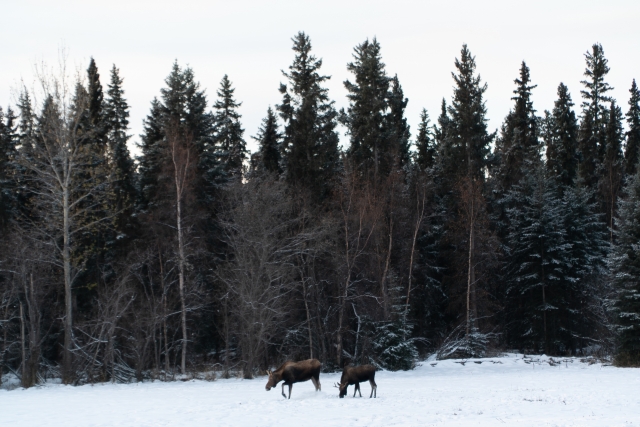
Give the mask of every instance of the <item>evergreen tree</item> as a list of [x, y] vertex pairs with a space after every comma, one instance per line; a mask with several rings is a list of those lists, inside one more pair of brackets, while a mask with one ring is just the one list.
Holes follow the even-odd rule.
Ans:
[[145, 211], [154, 206], [158, 191], [158, 185], [162, 168], [163, 152], [165, 148], [164, 140], [162, 107], [160, 101], [155, 97], [151, 103], [151, 109], [149, 114], [143, 121], [144, 134], [140, 135], [142, 142], [138, 145], [143, 155], [138, 158], [139, 165], [138, 169], [139, 173], [139, 210]]
[[8, 225], [9, 221], [15, 214], [16, 202], [17, 202], [15, 192], [17, 182], [17, 169], [16, 160], [17, 152], [16, 147], [17, 137], [16, 133], [17, 127], [15, 124], [16, 117], [11, 109], [9, 108], [6, 115], [0, 106], [0, 232], [4, 231]]
[[627, 117], [628, 130], [626, 134], [625, 159], [625, 175], [628, 177], [632, 177], [636, 172], [639, 159], [640, 145], [640, 90], [637, 86], [634, 78], [630, 91], [629, 110], [626, 115]]
[[568, 89], [564, 84], [560, 83], [558, 87], [558, 99], [555, 101], [553, 110], [548, 117], [545, 128], [546, 156], [546, 164], [547, 170], [551, 177], [555, 177], [563, 186], [573, 186], [577, 176], [578, 160], [578, 126], [575, 114], [572, 109], [573, 105]]
[[619, 216], [616, 220], [616, 242], [609, 258], [609, 265], [611, 272], [611, 279], [614, 291], [614, 296], [610, 302], [618, 337], [618, 345], [616, 357], [617, 364], [624, 366], [640, 366], [640, 279], [640, 216], [640, 174], [636, 173], [628, 182], [625, 188], [626, 198], [620, 201]]
[[555, 305], [558, 309], [554, 314], [557, 321], [550, 326], [555, 330], [557, 351], [563, 353], [570, 352], [574, 354], [580, 349], [599, 341], [599, 334], [606, 326], [607, 321], [603, 316], [602, 303], [607, 292], [602, 285], [605, 272], [605, 264], [610, 247], [607, 230], [594, 198], [593, 191], [583, 186], [575, 187], [565, 187], [562, 197], [565, 240], [569, 248], [564, 255], [568, 260], [569, 268], [559, 290], [559, 301]]
[[568, 267], [568, 261], [563, 255], [569, 247], [565, 240], [565, 233], [562, 221], [562, 207], [558, 196], [558, 192], [553, 183], [545, 178], [540, 166], [528, 173], [508, 194], [512, 207], [507, 210], [509, 230], [506, 240], [507, 253], [504, 274], [506, 289], [506, 331], [509, 344], [525, 350], [543, 351], [547, 354], [557, 349], [552, 347], [554, 329], [551, 325], [553, 312], [558, 309], [558, 289]]
[[495, 269], [497, 246], [495, 236], [489, 226], [486, 205], [486, 195], [485, 176], [489, 162], [490, 144], [495, 135], [487, 133], [486, 110], [483, 95], [487, 87], [475, 73], [476, 63], [467, 46], [463, 45], [460, 59], [456, 58], [457, 73], [452, 73], [455, 83], [452, 103], [439, 118], [440, 128], [436, 133], [439, 155], [438, 175], [435, 179], [438, 193], [442, 198], [447, 214], [444, 226], [443, 254], [443, 288], [447, 290], [448, 302], [447, 312], [454, 317], [450, 321], [463, 322], [465, 335], [458, 349], [467, 356], [484, 354], [487, 342], [487, 322], [482, 320], [490, 317], [491, 311], [489, 301], [493, 293], [489, 288], [493, 282], [491, 275]]
[[136, 198], [135, 175], [135, 166], [130, 156], [127, 144], [130, 137], [127, 133], [129, 121], [129, 107], [125, 98], [122, 86], [123, 80], [119, 75], [119, 71], [114, 65], [111, 71], [111, 78], [107, 93], [108, 97], [105, 103], [105, 118], [109, 151], [109, 207], [113, 232], [109, 244], [113, 245], [124, 246], [135, 233], [133, 221], [133, 217]]
[[99, 141], [98, 144], [104, 144], [103, 140], [106, 131], [103, 113], [103, 103], [104, 99], [102, 86], [100, 82], [100, 76], [97, 67], [93, 58], [92, 57], [87, 71], [88, 77], [88, 96], [89, 94], [88, 107], [90, 120], [93, 127], [93, 138]]
[[610, 229], [610, 239], [613, 243], [613, 230], [618, 198], [622, 184], [623, 174], [623, 157], [622, 148], [623, 134], [622, 121], [623, 117], [621, 109], [612, 100], [609, 115], [609, 120], [606, 127], [605, 140], [606, 147], [602, 167], [602, 175], [599, 184], [600, 196], [605, 214], [606, 223]]
[[412, 335], [413, 325], [406, 316], [401, 313], [396, 313], [396, 319], [392, 321], [382, 322], [376, 327], [376, 335], [373, 340], [372, 345], [373, 349], [377, 356], [378, 362], [384, 369], [392, 371], [403, 370], [411, 370], [416, 366], [416, 362], [418, 358], [418, 352]]
[[483, 96], [487, 89], [487, 85], [481, 83], [480, 76], [475, 74], [476, 65], [475, 60], [465, 43], [462, 48], [460, 59], [456, 58], [455, 65], [458, 73], [452, 73], [455, 83], [452, 105], [447, 108], [450, 118], [450, 141], [452, 162], [457, 165], [458, 176], [465, 176], [470, 179], [474, 179], [484, 182], [484, 171], [488, 164], [488, 158], [490, 151], [490, 144], [495, 135], [487, 133], [486, 107]]
[[420, 123], [418, 129], [418, 134], [416, 140], [416, 162], [422, 171], [432, 168], [436, 160], [436, 149], [433, 131], [427, 111], [423, 109], [420, 116]]
[[505, 196], [515, 184], [519, 183], [523, 176], [532, 173], [532, 168], [537, 167], [540, 158], [539, 137], [539, 121], [535, 114], [531, 99], [531, 90], [537, 86], [531, 84], [530, 71], [525, 62], [523, 61], [520, 68], [519, 77], [513, 80], [517, 87], [513, 92], [516, 96], [511, 99], [516, 102], [503, 123], [500, 137], [496, 140], [495, 156], [492, 169], [492, 183], [493, 190], [490, 196], [494, 199], [492, 216], [498, 235], [504, 238], [508, 231], [508, 220], [505, 210], [509, 208], [509, 198]]
[[514, 108], [508, 115], [502, 128], [502, 132], [496, 143], [496, 149], [500, 162], [496, 175], [499, 191], [508, 192], [513, 185], [519, 182], [523, 175], [527, 173], [526, 166], [539, 159], [538, 122], [531, 100], [531, 91], [537, 85], [531, 85], [529, 68], [523, 60], [520, 70], [520, 77], [515, 80], [517, 87], [514, 91], [515, 96], [511, 99], [515, 101]]
[[278, 130], [277, 118], [270, 106], [267, 112], [267, 117], [263, 119], [262, 124], [255, 139], [259, 144], [259, 149], [258, 158], [261, 165], [254, 165], [255, 168], [263, 168], [267, 171], [278, 175], [282, 173], [281, 162], [281, 136]]
[[20, 160], [16, 165], [18, 172], [16, 178], [15, 196], [17, 201], [17, 209], [20, 215], [27, 217], [31, 216], [29, 203], [29, 199], [33, 196], [34, 189], [32, 183], [28, 183], [26, 178], [29, 173], [26, 169], [24, 163], [30, 163], [32, 159], [35, 135], [36, 123], [37, 120], [33, 110], [31, 98], [24, 87], [19, 96], [17, 105], [20, 119], [17, 130], [17, 138], [18, 152]]
[[322, 199], [328, 192], [338, 167], [339, 158], [338, 145], [338, 135], [335, 129], [337, 122], [337, 114], [333, 102], [328, 99], [328, 90], [321, 85], [331, 77], [318, 74], [323, 62], [312, 55], [310, 39], [305, 33], [300, 32], [292, 39], [295, 57], [288, 73], [282, 72], [288, 80], [288, 85], [281, 84], [280, 91], [283, 96], [283, 102], [276, 107], [285, 123], [283, 142], [283, 157], [287, 181], [291, 184], [297, 184], [311, 191], [317, 199]]
[[220, 88], [217, 93], [218, 99], [214, 105], [215, 112], [213, 121], [214, 135], [213, 143], [216, 151], [217, 160], [221, 169], [221, 176], [228, 180], [241, 177], [243, 163], [247, 156], [246, 142], [243, 138], [244, 130], [241, 125], [240, 120], [241, 115], [237, 111], [241, 104], [236, 102], [234, 98], [234, 90], [226, 74], [221, 81]]
[[106, 133], [103, 92], [96, 64], [92, 57], [87, 72], [87, 88], [77, 83], [72, 108], [74, 116], [78, 118], [77, 136], [79, 140], [80, 162], [73, 174], [74, 186], [78, 199], [75, 208], [79, 213], [76, 220], [82, 233], [75, 236], [76, 242], [73, 256], [80, 275], [77, 279], [77, 303], [79, 312], [91, 310], [91, 298], [94, 294], [96, 285], [103, 279], [105, 257], [110, 226], [109, 221], [104, 220], [110, 215], [107, 198], [108, 168]]
[[584, 184], [592, 188], [596, 188], [598, 181], [598, 172], [604, 156], [606, 143], [605, 141], [606, 125], [608, 118], [608, 111], [606, 104], [613, 100], [606, 94], [613, 89], [604, 79], [610, 70], [601, 45], [597, 43], [592, 46], [592, 51], [585, 54], [587, 68], [584, 73], [586, 79], [580, 82], [586, 87], [581, 93], [584, 100], [582, 104], [583, 111], [579, 139], [579, 147], [581, 155], [580, 168], [580, 176]]
[[390, 149], [392, 154], [396, 159], [396, 167], [401, 168], [410, 165], [410, 128], [404, 115], [405, 109], [408, 103], [408, 99], [404, 98], [404, 94], [396, 74], [391, 80], [391, 89], [388, 101], [389, 111], [387, 115], [387, 124]]
[[[375, 177], [388, 174], [391, 169], [393, 161], [386, 125], [386, 118], [388, 106], [390, 79], [385, 72], [385, 65], [382, 61], [379, 42], [374, 38], [371, 42], [367, 40], [354, 48], [353, 61], [347, 65], [347, 70], [354, 74], [355, 82], [345, 80], [344, 85], [348, 92], [347, 98], [351, 101], [347, 112], [342, 114], [341, 120], [347, 127], [350, 138], [350, 145], [347, 154], [355, 166], [365, 175], [371, 174]], [[403, 107], [401, 98], [396, 108]]]
[[139, 161], [141, 208], [146, 209], [157, 204], [162, 195], [157, 192], [164, 186], [162, 171], [169, 159], [167, 152], [167, 132], [170, 127], [177, 133], [187, 136], [194, 151], [198, 171], [196, 179], [197, 198], [202, 205], [211, 206], [214, 200], [221, 173], [216, 151], [213, 142], [213, 116], [207, 112], [207, 101], [204, 92], [194, 78], [193, 71], [189, 68], [183, 69], [175, 62], [169, 75], [165, 80], [166, 87], [161, 90], [161, 100], [153, 99], [150, 113], [144, 121], [144, 132], [141, 136], [142, 143], [140, 145], [142, 156]]

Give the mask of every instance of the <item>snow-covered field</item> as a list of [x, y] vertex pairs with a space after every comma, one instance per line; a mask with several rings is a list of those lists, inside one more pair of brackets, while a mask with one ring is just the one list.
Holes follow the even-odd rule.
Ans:
[[538, 363], [527, 363], [520, 354], [500, 358], [468, 360], [463, 364], [453, 360], [423, 362], [421, 366], [410, 372], [377, 372], [376, 377], [378, 399], [369, 399], [370, 388], [367, 382], [360, 385], [364, 398], [353, 398], [353, 385], [346, 399], [338, 399], [338, 390], [331, 385], [339, 379], [339, 374], [321, 374], [322, 391], [316, 393], [311, 381], [294, 385], [290, 401], [280, 395], [280, 385], [269, 392], [265, 392], [266, 377], [250, 380], [229, 379], [210, 382], [196, 381], [164, 383], [114, 384], [74, 387], [51, 384], [26, 390], [0, 390], [0, 426], [50, 426], [54, 427], [127, 426], [386, 426], [640, 426], [640, 369], [622, 369], [570, 359], [552, 367], [547, 357], [534, 357]]

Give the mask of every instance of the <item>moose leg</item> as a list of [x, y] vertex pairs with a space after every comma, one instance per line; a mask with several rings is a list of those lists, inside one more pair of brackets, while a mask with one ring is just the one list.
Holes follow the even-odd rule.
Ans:
[[292, 384], [289, 384], [289, 394], [288, 399], [290, 399], [292, 387]]
[[356, 384], [357, 390], [358, 392], [360, 397], [362, 397], [361, 391], [360, 388], [360, 384], [358, 383]]
[[371, 390], [370, 399], [373, 395], [373, 397], [377, 397], [377, 386], [374, 380], [372, 379], [369, 380], [371, 386]]
[[287, 397], [284, 391], [285, 384], [283, 381], [282, 386], [282, 393], [283, 397], [287, 398]]
[[321, 384], [319, 378], [319, 373], [315, 378], [315, 380], [317, 384], [317, 391], [321, 391]]

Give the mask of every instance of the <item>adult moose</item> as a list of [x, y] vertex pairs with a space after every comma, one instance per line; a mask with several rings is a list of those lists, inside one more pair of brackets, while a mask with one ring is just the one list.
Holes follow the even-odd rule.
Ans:
[[321, 364], [318, 359], [309, 359], [304, 361], [296, 362], [288, 361], [283, 364], [275, 371], [268, 371], [269, 377], [268, 382], [265, 387], [267, 391], [276, 386], [280, 381], [284, 381], [282, 385], [282, 393], [283, 397], [288, 398], [283, 391], [286, 384], [289, 388], [289, 394], [288, 399], [290, 399], [292, 387], [293, 383], [302, 382], [311, 379], [317, 392], [321, 390], [321, 385], [319, 379]]
[[364, 365], [355, 367], [347, 366], [343, 369], [340, 384], [335, 384], [339, 389], [339, 397], [342, 398], [346, 395], [348, 386], [355, 384], [354, 397], [357, 391], [362, 398], [360, 390], [360, 383], [368, 380], [371, 386], [371, 392], [370, 397], [377, 397], [377, 386], [375, 382], [375, 376], [376, 368], [372, 365]]

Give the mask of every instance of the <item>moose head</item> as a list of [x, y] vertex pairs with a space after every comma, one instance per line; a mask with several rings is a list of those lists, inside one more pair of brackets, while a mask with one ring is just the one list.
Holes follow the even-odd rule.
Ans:
[[340, 398], [344, 398], [346, 396], [349, 383], [347, 382], [342, 383], [338, 383], [336, 382], [334, 386], [335, 387], [339, 389], [339, 396]]
[[280, 380], [276, 380], [276, 377], [271, 370], [269, 370], [267, 371], [268, 375], [268, 381], [265, 388], [266, 390], [267, 391], [276, 386], [279, 381]]

